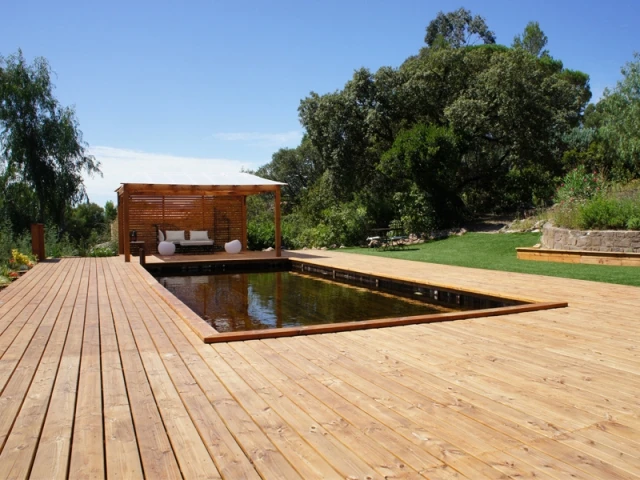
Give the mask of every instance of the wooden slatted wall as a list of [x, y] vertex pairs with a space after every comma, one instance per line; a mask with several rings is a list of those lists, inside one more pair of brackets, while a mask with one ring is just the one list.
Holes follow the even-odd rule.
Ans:
[[243, 197], [215, 197], [214, 206], [215, 210], [214, 215], [215, 219], [214, 236], [216, 245], [224, 246], [224, 243], [235, 239], [242, 240], [243, 225], [246, 221], [243, 217]]
[[[129, 227], [130, 231], [136, 230], [137, 234], [137, 240], [141, 240], [145, 242], [145, 254], [157, 252], [157, 248], [155, 224], [162, 224], [162, 215], [163, 211], [162, 206], [163, 201], [162, 197], [154, 196], [132, 196], [129, 203]], [[125, 241], [130, 241], [129, 232], [125, 232]]]
[[[148, 196], [137, 195], [131, 196], [129, 212], [130, 225], [129, 229], [137, 231], [137, 239], [145, 242], [145, 254], [157, 253], [156, 225], [160, 225], [163, 230], [185, 230], [187, 239], [189, 230], [207, 230], [209, 237], [214, 240], [216, 247], [222, 247], [225, 242], [235, 239], [242, 239], [243, 226], [245, 222], [242, 196], [226, 196], [222, 197], [204, 196]], [[125, 232], [125, 241], [129, 241], [129, 232]]]

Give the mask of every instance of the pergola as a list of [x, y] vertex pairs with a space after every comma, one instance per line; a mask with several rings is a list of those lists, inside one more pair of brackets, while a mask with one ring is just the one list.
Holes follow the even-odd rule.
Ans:
[[245, 251], [247, 247], [247, 217], [246, 198], [250, 195], [265, 193], [273, 193], [275, 198], [274, 207], [275, 235], [275, 255], [281, 257], [281, 187], [284, 183], [277, 182], [246, 173], [234, 174], [199, 175], [200, 184], [193, 184], [190, 177], [181, 180], [162, 178], [157, 181], [146, 183], [122, 183], [116, 191], [118, 196], [118, 223], [119, 253], [124, 255], [126, 263], [130, 261], [131, 253], [131, 244], [130, 233], [136, 231], [138, 242], [144, 242], [144, 249], [147, 254], [157, 252], [157, 229], [180, 230], [206, 230], [218, 248], [224, 242], [236, 239], [240, 240]]

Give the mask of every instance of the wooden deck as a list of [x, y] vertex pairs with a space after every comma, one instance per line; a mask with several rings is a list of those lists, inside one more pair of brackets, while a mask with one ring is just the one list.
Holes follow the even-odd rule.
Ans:
[[640, 288], [501, 272], [493, 272], [331, 252], [288, 253], [320, 264], [420, 280], [549, 301], [569, 301], [569, 308], [443, 323], [212, 345], [204, 344], [171, 307], [160, 298], [140, 265], [118, 259], [70, 259], [40, 264], [0, 294], [0, 478], [219, 478], [232, 479], [399, 478], [470, 479], [535, 478], [629, 479], [640, 477]]

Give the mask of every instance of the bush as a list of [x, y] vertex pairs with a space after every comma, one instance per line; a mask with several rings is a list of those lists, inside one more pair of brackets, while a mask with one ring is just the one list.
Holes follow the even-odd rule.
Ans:
[[45, 251], [47, 256], [55, 258], [74, 256], [78, 256], [78, 250], [72, 243], [67, 234], [60, 235], [58, 228], [54, 225], [50, 224], [45, 227]]
[[579, 225], [580, 229], [625, 229], [630, 218], [634, 217], [634, 206], [633, 202], [611, 198], [598, 198], [593, 199], [581, 206], [579, 210], [580, 214]]
[[247, 227], [247, 238], [249, 250], [261, 250], [275, 245], [275, 225], [273, 220], [258, 219], [258, 220], [249, 221]]
[[112, 242], [106, 242], [108, 243], [97, 245], [90, 249], [87, 256], [92, 257], [109, 257], [118, 255], [118, 245]]
[[632, 216], [627, 222], [627, 228], [630, 230], [640, 230], [640, 217], [636, 216]]
[[584, 168], [578, 168], [565, 176], [565, 184], [559, 188], [556, 198], [562, 199], [551, 212], [550, 217], [554, 224], [561, 227], [579, 229], [640, 229], [640, 189], [637, 181], [624, 184], [614, 184], [606, 186], [600, 176], [584, 173]]
[[555, 200], [558, 203], [563, 204], [576, 202], [581, 203], [603, 193], [606, 187], [606, 182], [603, 175], [596, 172], [588, 173], [583, 165], [581, 165], [566, 174], [560, 186], [557, 190]]

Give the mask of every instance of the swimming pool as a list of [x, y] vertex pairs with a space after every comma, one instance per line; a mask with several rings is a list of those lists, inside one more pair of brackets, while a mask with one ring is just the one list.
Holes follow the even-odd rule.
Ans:
[[413, 298], [391, 294], [379, 288], [373, 289], [292, 271], [280, 271], [261, 273], [239, 273], [189, 276], [170, 276], [157, 278], [159, 282], [219, 332], [230, 332], [325, 324], [381, 318], [388, 318], [448, 312], [453, 309], [431, 303], [417, 295]]

